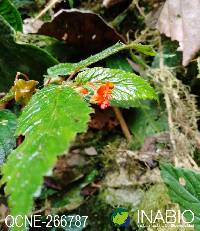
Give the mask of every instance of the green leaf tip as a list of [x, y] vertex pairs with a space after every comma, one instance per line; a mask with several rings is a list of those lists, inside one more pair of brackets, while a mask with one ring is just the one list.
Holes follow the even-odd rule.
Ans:
[[93, 64], [110, 56], [119, 52], [125, 50], [133, 49], [144, 54], [153, 56], [156, 54], [152, 47], [152, 46], [147, 45], [137, 44], [133, 42], [129, 44], [124, 44], [121, 42], [119, 42], [114, 45], [108, 48], [97, 54], [91, 56], [86, 59], [81, 61], [77, 63], [62, 63], [49, 68], [47, 72], [48, 72], [48, 75], [51, 79], [52, 77], [56, 77], [59, 75], [63, 76], [64, 75], [69, 75], [73, 73], [74, 72], [78, 72], [92, 64]]

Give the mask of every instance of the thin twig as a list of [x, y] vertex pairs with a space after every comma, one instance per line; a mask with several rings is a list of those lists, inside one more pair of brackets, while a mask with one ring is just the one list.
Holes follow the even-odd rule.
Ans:
[[140, 6], [139, 7], [139, 3], [138, 0], [133, 0], [133, 2], [135, 5], [140, 14], [143, 18], [146, 18], [146, 16], [144, 12]]
[[56, 3], [60, 2], [62, 0], [51, 0], [45, 7], [37, 16], [34, 20], [33, 23], [38, 19], [42, 17], [47, 11], [54, 7]]
[[72, 80], [77, 73], [78, 72], [74, 72], [72, 73], [71, 73], [69, 77], [67, 78], [67, 82], [68, 81]]
[[122, 130], [124, 134], [124, 135], [128, 141], [129, 142], [133, 141], [132, 140], [132, 137], [128, 127], [121, 112], [119, 108], [115, 107], [113, 107], [113, 109], [117, 119], [118, 119], [119, 122]]

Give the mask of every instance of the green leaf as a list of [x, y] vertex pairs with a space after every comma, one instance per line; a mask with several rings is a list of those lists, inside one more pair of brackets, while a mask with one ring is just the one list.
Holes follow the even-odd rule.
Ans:
[[[25, 135], [25, 140], [18, 148], [11, 153], [6, 164], [3, 167], [3, 174], [4, 174], [2, 182], [7, 182], [5, 190], [6, 194], [9, 195], [9, 206], [11, 210], [11, 214], [15, 216], [16, 214], [24, 215], [29, 213], [33, 204], [33, 197], [39, 196], [40, 190], [43, 180], [43, 176], [50, 174], [51, 170], [57, 159], [57, 156], [60, 155], [69, 148], [70, 144], [74, 139], [77, 133], [86, 131], [89, 118], [91, 111], [86, 102], [84, 102], [78, 93], [74, 91], [71, 87], [62, 85], [59, 86], [51, 85], [37, 92], [32, 98], [20, 117], [17, 131], [17, 135], [21, 134]], [[22, 229], [15, 227], [14, 231]]]
[[146, 55], [153, 56], [157, 55], [156, 54], [156, 53], [151, 45], [147, 45], [137, 44], [135, 42], [134, 47], [133, 49], [137, 51]]
[[[162, 178], [167, 186], [169, 190], [169, 194], [173, 202], [178, 203], [180, 206], [182, 210], [191, 210], [194, 214], [194, 220], [193, 224], [194, 224], [196, 230], [199, 231], [200, 229], [200, 178], [200, 174], [183, 168], [176, 168], [171, 165], [172, 164], [168, 164], [164, 163], [166, 164], [161, 164], [161, 174]], [[191, 222], [192, 218], [191, 213], [185, 213], [186, 219]], [[185, 181], [185, 185], [180, 183], [181, 181]]]
[[133, 73], [126, 72], [121, 70], [105, 68], [97, 67], [95, 68], [88, 69], [78, 74], [76, 78], [76, 82], [81, 85], [85, 84], [89, 82], [96, 83], [100, 83], [110, 82], [114, 84], [114, 87], [112, 91], [112, 95], [113, 97], [111, 103], [112, 106], [124, 107], [125, 108], [141, 106], [141, 100], [150, 99], [157, 99], [157, 96], [153, 88], [141, 77]]
[[8, 91], [13, 84], [17, 71], [24, 73], [28, 75], [30, 79], [38, 80], [39, 81], [43, 80], [43, 74], [45, 74], [47, 68], [59, 62], [53, 58], [53, 57], [43, 50], [38, 48], [35, 46], [27, 44], [19, 44], [15, 42], [15, 32], [13, 28], [5, 20], [1, 15], [0, 18], [0, 26], [1, 30], [0, 35], [0, 91]]
[[17, 31], [22, 31], [22, 21], [21, 17], [19, 13], [13, 4], [8, 0], [0, 0], [0, 14], [13, 28]]
[[[134, 49], [135, 49], [149, 55], [155, 55], [155, 51], [154, 53], [151, 46], [133, 43], [126, 45], [120, 42], [119, 42], [114, 45], [106, 49], [99, 53], [89, 57], [89, 58], [86, 59], [77, 63], [65, 63], [59, 64], [48, 69], [48, 74], [50, 78], [53, 77], [55, 77], [59, 75], [69, 75], [75, 72], [78, 72], [83, 69], [94, 63], [95, 63], [123, 50]], [[144, 47], [144, 49], [141, 48]], [[152, 52], [149, 51], [152, 50]]]
[[17, 124], [17, 119], [15, 115], [11, 111], [7, 110], [1, 110], [0, 113], [0, 165], [3, 164], [4, 161], [7, 156], [15, 146], [16, 144], [15, 132]]

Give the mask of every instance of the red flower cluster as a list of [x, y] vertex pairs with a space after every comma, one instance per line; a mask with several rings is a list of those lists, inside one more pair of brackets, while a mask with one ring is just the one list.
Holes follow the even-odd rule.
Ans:
[[107, 82], [106, 83], [100, 86], [95, 90], [95, 94], [91, 97], [91, 103], [94, 103], [99, 105], [101, 109], [105, 109], [110, 106], [110, 101], [112, 98], [112, 90], [114, 87], [113, 83]]

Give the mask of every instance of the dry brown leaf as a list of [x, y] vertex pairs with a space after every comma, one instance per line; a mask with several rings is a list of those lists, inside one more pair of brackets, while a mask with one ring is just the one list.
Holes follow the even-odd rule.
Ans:
[[182, 62], [185, 67], [200, 49], [200, 38], [199, 40], [200, 30], [199, 16], [200, 8], [200, 0], [167, 0], [164, 5], [161, 11], [156, 27], [159, 31], [169, 37], [173, 40], [177, 40], [179, 42], [180, 50], [183, 51], [183, 60]]
[[63, 41], [70, 46], [75, 46], [77, 50], [81, 50], [83, 54], [87, 53], [92, 53], [97, 52], [119, 41], [125, 42], [124, 38], [119, 34], [111, 27], [98, 15], [89, 11], [80, 10], [74, 9], [69, 10], [61, 10], [55, 14], [54, 19], [50, 22], [44, 23], [40, 29], [39, 28], [38, 34], [46, 35], [51, 36]]
[[91, 119], [89, 125], [90, 128], [92, 128], [100, 130], [104, 129], [111, 130], [118, 126], [119, 124], [118, 120], [116, 118], [115, 114], [113, 112], [112, 108], [109, 108], [105, 110], [102, 110], [97, 107], [95, 107], [95, 114], [94, 112], [91, 116]]

